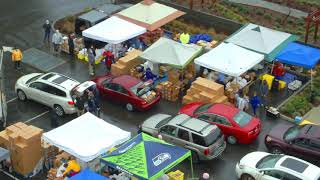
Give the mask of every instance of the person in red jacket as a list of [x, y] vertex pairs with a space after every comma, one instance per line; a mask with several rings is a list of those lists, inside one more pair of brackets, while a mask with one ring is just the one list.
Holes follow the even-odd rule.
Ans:
[[103, 54], [103, 55], [105, 59], [105, 64], [108, 72], [110, 72], [111, 68], [111, 66], [114, 62], [114, 55], [110, 52], [112, 51], [105, 51]]

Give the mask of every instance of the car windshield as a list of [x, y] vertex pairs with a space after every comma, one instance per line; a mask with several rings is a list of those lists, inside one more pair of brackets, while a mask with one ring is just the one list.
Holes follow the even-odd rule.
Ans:
[[240, 127], [244, 127], [245, 126], [249, 123], [252, 118], [252, 116], [247, 113], [243, 111], [239, 111], [233, 118], [233, 119]]
[[38, 75], [29, 79], [26, 83], [27, 84], [28, 84], [38, 79], [42, 74]]
[[219, 140], [222, 135], [222, 133], [219, 128], [214, 129], [216, 130], [211, 131], [208, 135], [204, 137], [204, 139], [206, 146], [209, 146], [213, 144], [218, 140]]
[[304, 126], [292, 126], [294, 127], [290, 127], [284, 134], [283, 138], [285, 141], [289, 141], [297, 137], [300, 131]]
[[194, 114], [197, 114], [205, 112], [213, 105], [211, 104], [206, 104], [199, 106], [194, 112]]
[[155, 127], [155, 128], [159, 128], [165, 125], [170, 121], [172, 117], [170, 116], [166, 118], [159, 122]]
[[277, 154], [270, 154], [272, 155], [268, 155], [263, 158], [256, 164], [256, 168], [260, 169], [267, 168], [274, 168], [275, 164], [277, 163], [279, 159], [280, 159], [285, 155]]
[[140, 96], [146, 93], [151, 90], [151, 84], [145, 84], [145, 82], [140, 82], [134, 86], [130, 88], [133, 93], [139, 97]]

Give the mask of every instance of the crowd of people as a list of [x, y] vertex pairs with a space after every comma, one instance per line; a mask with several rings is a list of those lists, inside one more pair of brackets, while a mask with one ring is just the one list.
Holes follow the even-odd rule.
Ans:
[[74, 103], [75, 101], [75, 106], [77, 109], [77, 115], [80, 116], [86, 112], [89, 112], [99, 117], [100, 115], [100, 97], [99, 90], [94, 86], [92, 86], [88, 88], [83, 94], [79, 92], [78, 91], [75, 95]]

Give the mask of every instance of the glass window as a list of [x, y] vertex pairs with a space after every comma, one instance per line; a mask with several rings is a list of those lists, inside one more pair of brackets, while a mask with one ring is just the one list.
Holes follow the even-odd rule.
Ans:
[[47, 80], [52, 77], [56, 75], [53, 73], [49, 73], [51, 74], [48, 74], [42, 77], [41, 79], [46, 80]]
[[106, 83], [105, 86], [105, 88], [115, 91], [118, 91], [119, 87], [119, 85], [114, 83]]
[[186, 141], [189, 141], [189, 132], [183, 129], [179, 129], [178, 133], [178, 137]]
[[228, 126], [231, 126], [231, 124], [227, 119], [227, 118], [220, 116], [217, 115], [215, 119], [215, 123], [216, 121], [219, 125], [220, 124]]
[[127, 90], [123, 87], [119, 85], [118, 93], [119, 91], [120, 93], [128, 95], [129, 94]]
[[162, 133], [172, 136], [176, 136], [176, 127], [168, 125], [166, 126], [165, 126], [160, 129], [160, 133]]
[[276, 170], [266, 170], [265, 169], [264, 174], [278, 179], [283, 179], [284, 177], [284, 173], [282, 171]]
[[320, 141], [316, 140], [310, 140], [310, 144], [309, 144], [312, 149], [319, 150], [320, 152]]
[[45, 91], [46, 93], [47, 89], [47, 85], [43, 83], [39, 82], [37, 82], [30, 84], [30, 87], [38, 90]]
[[29, 79], [26, 83], [27, 84], [28, 84], [38, 79], [42, 74], [41, 74], [39, 75], [38, 75], [34, 77]]
[[222, 135], [222, 132], [218, 128], [214, 130], [209, 133], [208, 134], [208, 135], [203, 137], [196, 134], [194, 134], [192, 133], [193, 142], [199, 145], [207, 147], [211, 145], [220, 139]]
[[205, 112], [213, 105], [211, 104], [205, 104], [203, 105], [198, 107], [194, 112], [194, 114], [197, 114]]
[[293, 175], [289, 174], [285, 172], [283, 172], [284, 177], [280, 180], [303, 180]]
[[215, 116], [216, 115], [210, 114], [203, 114], [199, 116], [199, 119], [203, 119], [202, 120], [214, 122]]
[[292, 126], [294, 127], [290, 127], [284, 134], [283, 140], [284, 139], [286, 141], [290, 141], [297, 137], [299, 134], [301, 129], [305, 127], [303, 126]]
[[308, 147], [309, 141], [307, 139], [299, 138], [294, 140], [294, 144], [298, 145], [299, 146]]
[[233, 119], [240, 127], [244, 127], [245, 126], [249, 123], [252, 118], [252, 116], [247, 113], [243, 111], [239, 111], [233, 118]]
[[64, 97], [66, 97], [66, 93], [65, 92], [61, 90], [56, 88], [49, 85], [48, 86], [48, 93], [59, 96]]
[[158, 123], [155, 127], [156, 128], [162, 127], [163, 126], [168, 123], [171, 119], [172, 117], [171, 116], [169, 117], [164, 119]]
[[267, 168], [274, 168], [275, 165], [278, 161], [280, 159], [284, 156], [283, 155], [275, 154], [270, 154], [272, 155], [268, 155], [263, 158], [256, 164], [256, 168], [260, 169]]
[[196, 134], [191, 133], [193, 134], [192, 135], [193, 143], [197, 144], [201, 146], [206, 146], [206, 145], [205, 141], [203, 137]]

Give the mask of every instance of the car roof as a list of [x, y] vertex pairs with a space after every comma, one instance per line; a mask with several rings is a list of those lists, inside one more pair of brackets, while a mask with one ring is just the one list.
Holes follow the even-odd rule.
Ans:
[[50, 72], [51, 73], [47, 73], [41, 76], [38, 80], [41, 81], [49, 83], [63, 88], [70, 91], [76, 86], [80, 84], [79, 82], [73, 79], [68, 77], [61, 74]]
[[314, 125], [304, 125], [304, 126], [301, 131], [299, 135], [301, 137], [306, 137], [312, 139], [316, 139], [320, 140], [320, 126]]
[[320, 174], [320, 168], [312, 164], [294, 157], [290, 156], [284, 156], [276, 163], [275, 168], [285, 170], [283, 171], [289, 172], [294, 175], [299, 176], [308, 177], [312, 179], [314, 179], [319, 178]]
[[78, 18], [84, 20], [88, 21], [92, 23], [95, 23], [99, 21], [108, 17], [108, 14], [106, 14], [102, 12], [96, 10], [92, 10], [88, 12], [79, 16]]
[[230, 116], [232, 117], [237, 114], [240, 110], [231, 106], [225, 104], [219, 103], [215, 104], [213, 104], [208, 110], [208, 112], [215, 113], [213, 114], [218, 114], [226, 117], [230, 117]]
[[217, 128], [217, 126], [213, 125], [212, 124], [205, 121], [200, 120], [195, 118], [193, 118], [185, 114], [179, 114], [173, 118], [167, 123], [170, 125], [176, 126], [178, 127], [192, 132], [198, 134], [202, 135], [206, 135], [210, 133], [213, 130]]
[[136, 85], [141, 82], [142, 82], [142, 81], [138, 79], [128, 75], [122, 75], [120, 76], [115, 77], [112, 79], [112, 83], [115, 83], [120, 85], [128, 89]]

